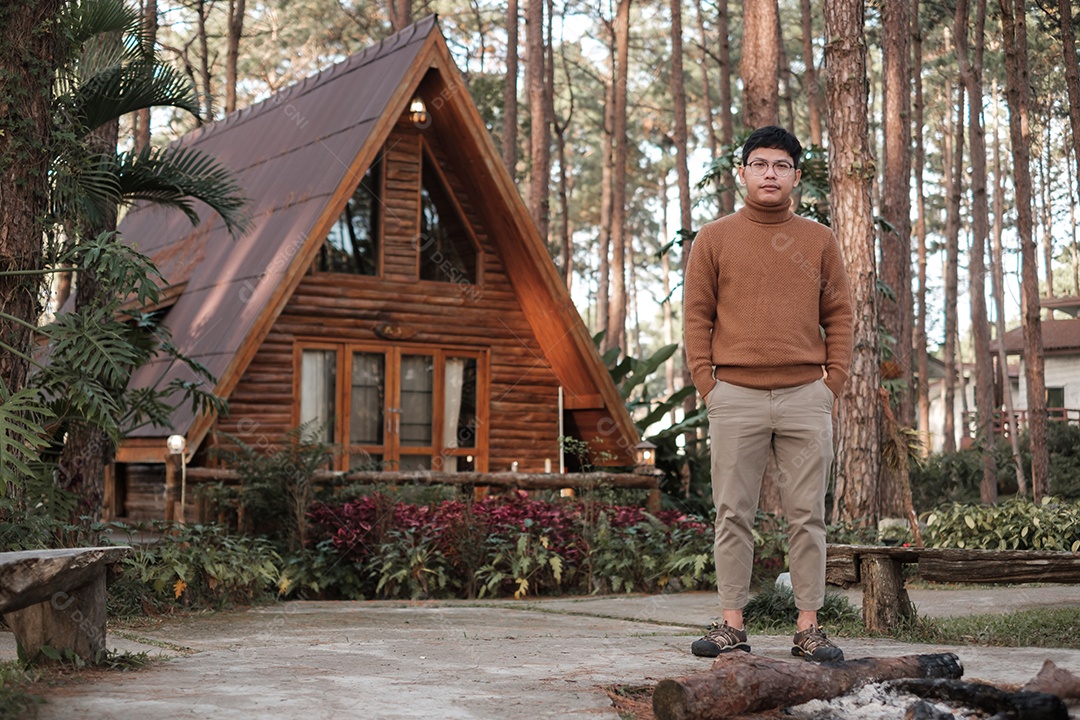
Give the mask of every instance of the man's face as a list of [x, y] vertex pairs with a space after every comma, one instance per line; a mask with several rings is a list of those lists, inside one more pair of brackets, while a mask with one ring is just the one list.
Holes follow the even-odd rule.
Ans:
[[[769, 206], [788, 204], [794, 188], [798, 185], [801, 175], [801, 170], [791, 169], [783, 178], [775, 163], [793, 166], [792, 157], [783, 150], [775, 148], [756, 148], [748, 156], [745, 166], [738, 168], [738, 176], [746, 186], [748, 199], [758, 204]], [[767, 167], [761, 175], [756, 175], [752, 167], [756, 163], [767, 163]]]

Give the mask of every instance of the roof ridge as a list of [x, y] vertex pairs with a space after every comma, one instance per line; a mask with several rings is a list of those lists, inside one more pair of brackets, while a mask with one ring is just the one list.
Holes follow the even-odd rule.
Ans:
[[255, 103], [239, 109], [221, 118], [200, 126], [173, 140], [169, 144], [195, 144], [207, 136], [242, 124], [266, 112], [271, 105], [278, 106], [292, 98], [300, 96], [340, 74], [347, 74], [367, 64], [411, 45], [418, 37], [425, 38], [438, 26], [438, 14], [430, 14], [424, 18], [346, 57], [301, 79], [281, 90]]

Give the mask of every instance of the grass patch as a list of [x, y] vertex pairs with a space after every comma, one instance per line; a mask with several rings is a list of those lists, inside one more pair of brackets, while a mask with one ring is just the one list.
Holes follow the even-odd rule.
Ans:
[[[793, 592], [789, 587], [772, 585], [764, 588], [750, 600], [744, 609], [744, 616], [748, 630], [752, 634], [780, 634], [793, 633], [798, 612], [795, 603]], [[845, 595], [827, 590], [823, 607], [818, 610], [818, 622], [828, 633], [846, 636], [856, 636], [865, 634], [862, 625], [861, 610], [849, 602]]]
[[1004, 614], [935, 618], [924, 617], [897, 629], [893, 636], [900, 641], [923, 643], [959, 644], [1010, 647], [1030, 647], [1080, 649], [1080, 607], [1068, 607], [1022, 611]]
[[17, 720], [28, 715], [33, 707], [45, 701], [41, 698], [30, 693], [29, 689], [37, 679], [37, 674], [33, 671], [26, 668], [24, 664], [19, 661], [0, 662], [0, 720]]

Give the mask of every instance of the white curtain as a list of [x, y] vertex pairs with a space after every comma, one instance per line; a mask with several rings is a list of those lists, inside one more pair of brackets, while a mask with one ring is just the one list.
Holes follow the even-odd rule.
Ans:
[[[460, 416], [464, 383], [464, 371], [467, 360], [463, 358], [449, 358], [445, 360], [444, 381], [444, 427], [443, 448], [458, 448], [458, 427]], [[443, 469], [448, 472], [456, 472], [458, 458], [454, 456], [445, 456], [443, 464]]]
[[333, 442], [334, 438], [333, 418], [335, 413], [333, 402], [335, 386], [336, 362], [336, 355], [335, 351], [315, 350], [304, 350], [302, 356], [300, 412], [300, 424], [312, 423], [312, 433], [323, 442]]

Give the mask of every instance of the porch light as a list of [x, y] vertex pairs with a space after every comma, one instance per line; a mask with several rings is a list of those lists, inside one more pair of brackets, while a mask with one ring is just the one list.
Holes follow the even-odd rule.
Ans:
[[656, 445], [646, 440], [644, 440], [635, 445], [636, 463], [635, 471], [644, 474], [651, 474], [655, 467], [655, 455]]
[[410, 118], [414, 124], [423, 126], [427, 124], [429, 118], [425, 104], [419, 96], [415, 96], [412, 100], [409, 106]]
[[186, 440], [183, 435], [175, 434], [168, 437], [166, 445], [171, 454], [182, 454], [186, 448]]

